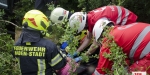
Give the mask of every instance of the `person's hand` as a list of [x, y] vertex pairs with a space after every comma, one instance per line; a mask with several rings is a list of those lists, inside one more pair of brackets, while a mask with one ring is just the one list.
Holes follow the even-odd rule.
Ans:
[[72, 56], [69, 52], [67, 55], [69, 57], [73, 58], [77, 56], [78, 56], [78, 52], [74, 52]]
[[82, 59], [82, 57], [80, 56], [78, 57], [77, 57], [74, 59], [76, 63], [81, 61]]
[[74, 57], [78, 56], [79, 53], [78, 52], [74, 52], [73, 54], [73, 58]]
[[88, 56], [92, 54], [88, 51], [86, 52], [85, 53], [86, 56]]
[[72, 59], [73, 58], [67, 57], [66, 58], [67, 62], [70, 62]]
[[73, 56], [69, 53], [68, 52], [67, 57], [73, 58]]
[[88, 55], [88, 52], [85, 52], [85, 55]]

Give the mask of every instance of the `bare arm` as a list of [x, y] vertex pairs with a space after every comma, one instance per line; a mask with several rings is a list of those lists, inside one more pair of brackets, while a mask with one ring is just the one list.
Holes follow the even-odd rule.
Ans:
[[86, 53], [86, 55], [89, 55], [95, 52], [98, 47], [100, 46], [96, 41], [95, 39], [94, 39], [92, 44]]
[[87, 47], [90, 42], [92, 38], [92, 33], [91, 32], [87, 32], [87, 36], [86, 36], [84, 41], [81, 45], [77, 50], [77, 52], [81, 52], [82, 51]]

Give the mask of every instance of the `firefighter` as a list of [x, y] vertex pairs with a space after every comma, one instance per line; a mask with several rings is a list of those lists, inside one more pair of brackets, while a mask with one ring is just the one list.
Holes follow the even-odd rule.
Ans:
[[53, 75], [53, 71], [59, 70], [63, 68], [66, 64], [66, 60], [67, 62], [65, 55], [62, 55], [62, 54], [58, 49], [57, 47], [51, 40], [43, 38], [48, 30], [50, 26], [50, 22], [46, 16], [40, 11], [35, 9], [28, 11], [24, 16], [22, 24], [23, 25], [23, 29], [19, 39], [18, 40], [15, 44], [14, 48], [13, 49], [13, 53], [14, 57], [20, 58], [19, 59], [19, 60], [21, 72], [22, 75]]

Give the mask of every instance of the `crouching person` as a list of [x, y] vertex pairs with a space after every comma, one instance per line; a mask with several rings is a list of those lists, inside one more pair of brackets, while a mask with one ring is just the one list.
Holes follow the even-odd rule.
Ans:
[[[102, 44], [102, 46], [100, 50], [99, 59], [98, 65], [93, 75], [104, 75], [108, 74], [102, 69], [107, 69], [111, 71], [113, 71], [114, 68], [112, 67], [113, 63], [114, 62], [110, 60], [104, 56], [105, 53], [110, 54], [112, 47], [107, 45], [112, 44], [112, 40], [109, 40], [109, 37], [106, 37], [101, 34], [103, 34], [107, 31], [104, 29], [106, 26], [106, 25], [111, 27], [112, 28], [108, 34], [109, 35], [113, 37], [113, 41], [120, 47], [122, 48], [122, 52], [124, 53], [127, 58], [127, 60], [131, 62], [131, 61], [133, 62], [127, 65], [129, 66], [128, 68], [129, 72], [138, 71], [144, 71], [148, 73], [146, 74], [150, 74], [150, 40], [150, 24], [144, 23], [139, 22], [130, 24], [128, 25], [118, 27], [113, 25], [114, 24], [107, 20], [99, 20], [96, 24], [93, 29], [93, 34], [97, 42]], [[99, 41], [99, 39], [101, 39], [104, 38], [103, 41]], [[116, 57], [118, 56], [114, 56], [114, 58]], [[110, 42], [105, 42], [108, 41]]]

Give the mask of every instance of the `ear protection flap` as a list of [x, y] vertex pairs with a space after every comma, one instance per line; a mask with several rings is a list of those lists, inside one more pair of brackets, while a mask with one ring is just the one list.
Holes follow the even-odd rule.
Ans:
[[52, 25], [49, 25], [47, 28], [48, 32], [52, 32]]

